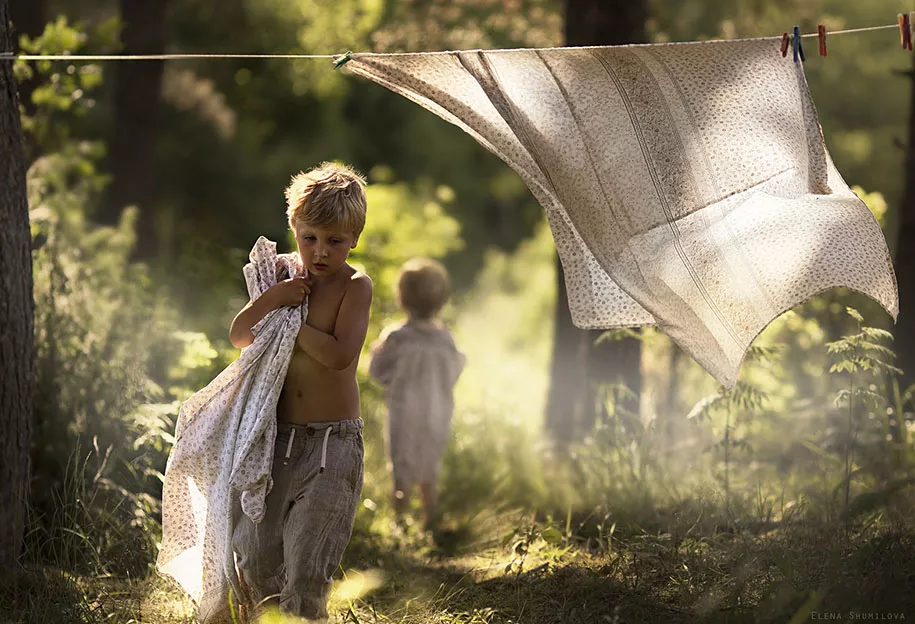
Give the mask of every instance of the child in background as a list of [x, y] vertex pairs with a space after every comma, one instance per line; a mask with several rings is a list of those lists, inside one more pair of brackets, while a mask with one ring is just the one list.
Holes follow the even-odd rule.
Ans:
[[394, 474], [394, 509], [400, 519], [409, 508], [411, 492], [415, 484], [420, 486], [426, 530], [435, 529], [438, 471], [450, 434], [452, 413], [454, 408], [453, 388], [464, 366], [465, 356], [458, 351], [448, 330], [436, 317], [449, 297], [449, 281], [447, 273], [441, 264], [433, 260], [418, 258], [405, 262], [399, 275], [396, 292], [398, 304], [407, 314], [407, 322], [386, 329], [373, 347], [370, 373], [385, 389], [385, 397], [388, 410], [388, 446]]

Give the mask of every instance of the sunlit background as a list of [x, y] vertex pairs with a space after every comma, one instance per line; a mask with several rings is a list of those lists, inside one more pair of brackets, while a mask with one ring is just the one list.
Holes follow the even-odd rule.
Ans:
[[[0, 590], [0, 617], [8, 605], [24, 622], [192, 622], [193, 608], [177, 587], [155, 576], [162, 477], [180, 401], [202, 387], [238, 355], [227, 339], [232, 317], [247, 301], [241, 269], [259, 234], [292, 251], [282, 192], [291, 175], [327, 159], [349, 162], [368, 176], [368, 222], [351, 261], [374, 279], [375, 293], [367, 346], [400, 315], [392, 293], [399, 265], [415, 256], [439, 257], [450, 270], [454, 293], [442, 316], [469, 362], [455, 390], [456, 412], [441, 479], [442, 534], [394, 524], [381, 390], [367, 378], [367, 355], [359, 362], [367, 456], [363, 497], [332, 605], [336, 622], [539, 622], [803, 621], [820, 611], [915, 612], [910, 589], [915, 570], [913, 419], [903, 408], [905, 395], [883, 363], [892, 361], [891, 321], [875, 303], [841, 290], [825, 293], [779, 318], [759, 337], [734, 390], [727, 392], [659, 331], [641, 330], [641, 394], [634, 410], [622, 387], [600, 386], [594, 413], [569, 444], [544, 422], [550, 388], [557, 289], [555, 249], [541, 210], [517, 175], [467, 135], [404, 99], [320, 60], [198, 60], [159, 63], [160, 73], [141, 73], [137, 63], [16, 62], [22, 93], [35, 285], [36, 384], [31, 493], [23, 580]], [[139, 45], [160, 43], [165, 52], [337, 54], [347, 50], [383, 52], [563, 45], [564, 6], [554, 0], [226, 0], [215, 2], [168, 0]], [[891, 249], [897, 248], [911, 90], [902, 73], [913, 66], [893, 30], [830, 38], [827, 58], [808, 52], [807, 76], [832, 159], [882, 224]], [[777, 35], [799, 23], [804, 31], [890, 24], [910, 5], [897, 0], [653, 0], [644, 29], [650, 42]], [[22, 52], [55, 54], [124, 52], [123, 18], [140, 0], [13, 0]], [[151, 136], [132, 126], [125, 109], [153, 116]], [[152, 82], [154, 98], [134, 101]]]

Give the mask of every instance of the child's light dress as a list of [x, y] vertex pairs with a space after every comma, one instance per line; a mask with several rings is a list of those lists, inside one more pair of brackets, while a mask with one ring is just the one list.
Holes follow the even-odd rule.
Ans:
[[453, 388], [465, 364], [465, 356], [457, 349], [449, 332], [429, 322], [408, 322], [383, 333], [376, 345], [370, 367], [370, 374], [384, 386], [388, 411], [387, 437], [396, 485], [435, 484], [441, 459], [449, 438], [454, 405]]

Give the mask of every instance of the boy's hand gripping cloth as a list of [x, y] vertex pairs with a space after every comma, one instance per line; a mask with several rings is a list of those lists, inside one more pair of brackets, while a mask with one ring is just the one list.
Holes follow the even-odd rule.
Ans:
[[893, 270], [883, 234], [868, 208], [847, 187], [828, 156], [801, 64], [784, 61], [770, 40], [608, 47], [353, 56], [346, 67], [416, 102], [464, 130], [516, 170], [545, 209], [564, 270], [573, 322], [583, 329], [655, 324], [728, 388], [735, 384], [742, 358], [754, 338], [778, 315], [825, 289], [843, 286], [871, 296], [895, 318], [899, 305]]
[[[230, 587], [235, 597], [240, 596], [231, 541], [234, 514], [244, 513], [257, 523], [263, 518], [265, 497], [272, 485], [270, 478], [276, 432], [276, 407], [299, 330], [307, 312], [307, 300], [301, 307], [281, 307], [267, 314], [252, 330], [255, 336], [253, 344], [242, 350], [240, 356], [205, 387], [182, 404], [176, 425], [176, 441], [168, 459], [163, 490], [163, 538], [157, 562], [157, 572], [174, 578], [198, 604], [200, 622], [223, 622], [228, 615], [228, 595]], [[260, 236], [250, 254], [250, 263], [243, 268], [250, 299], [255, 300], [277, 281], [277, 274], [296, 275], [300, 270], [297, 253], [277, 256], [275, 243]]]

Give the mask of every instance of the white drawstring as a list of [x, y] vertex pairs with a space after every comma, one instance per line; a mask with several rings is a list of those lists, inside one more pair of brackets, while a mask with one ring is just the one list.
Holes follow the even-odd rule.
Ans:
[[[319, 471], [320, 475], [325, 471], [326, 464], [327, 448], [329, 437], [335, 425], [330, 425], [325, 427], [325, 432], [322, 447], [321, 461]], [[291, 429], [283, 464], [288, 466], [296, 430], [293, 426]]]
[[294, 439], [296, 430], [295, 428], [291, 428], [290, 435], [287, 445], [286, 451], [284, 459], [284, 465], [288, 465], [289, 460]]
[[333, 426], [329, 426], [325, 428], [325, 433], [322, 448], [322, 453], [321, 462], [320, 466], [319, 473], [323, 473], [325, 469], [327, 448], [328, 440]]

